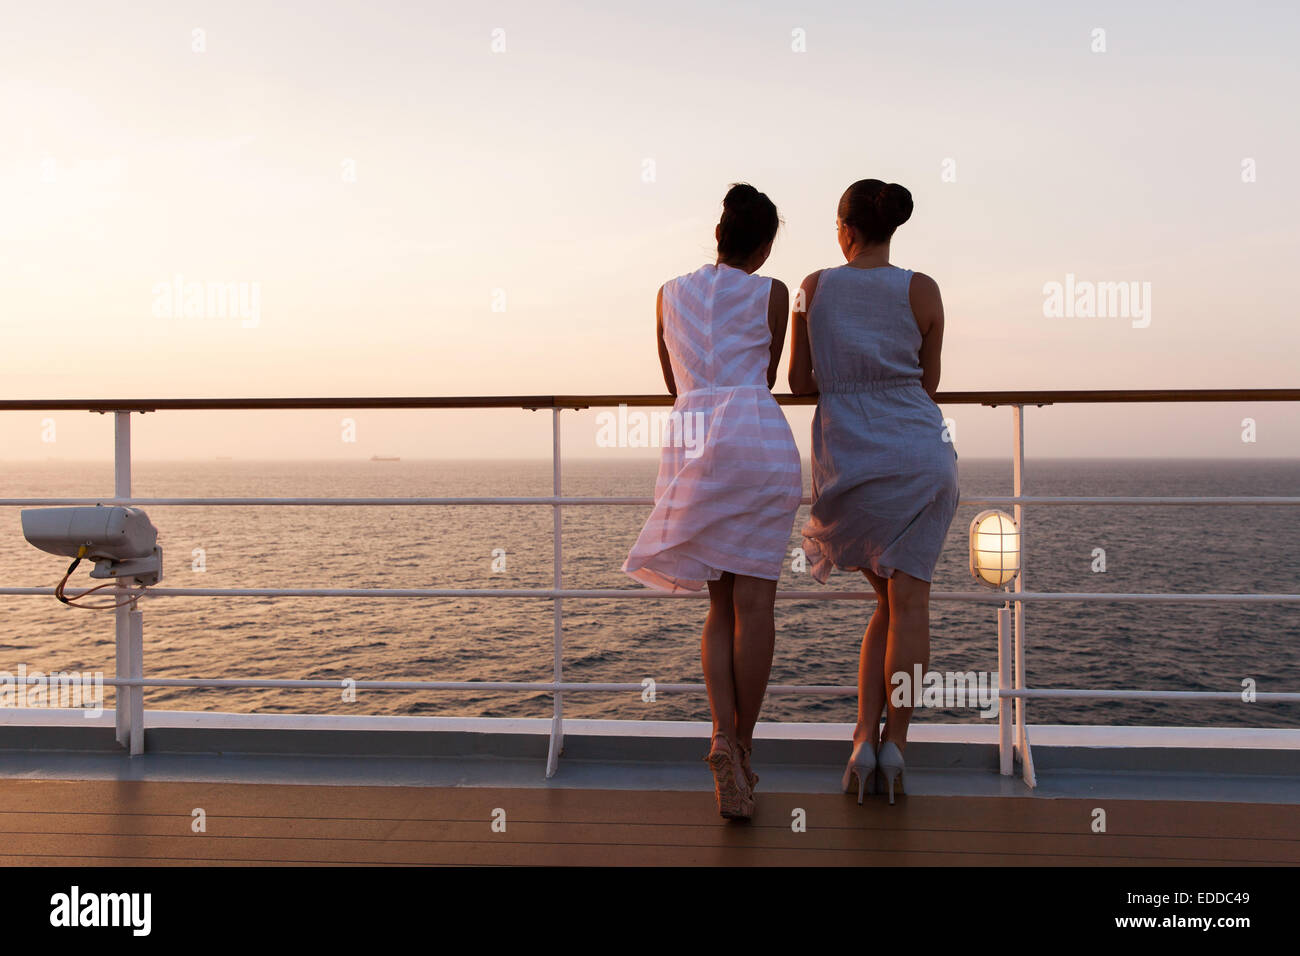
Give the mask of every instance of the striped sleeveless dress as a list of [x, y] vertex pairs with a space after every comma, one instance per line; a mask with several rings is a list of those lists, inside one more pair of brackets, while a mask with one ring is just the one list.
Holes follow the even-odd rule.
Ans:
[[725, 572], [773, 580], [779, 579], [802, 493], [799, 455], [790, 428], [767, 383], [771, 336], [767, 319], [772, 280], [717, 263], [669, 281], [663, 288], [662, 308], [664, 334], [678, 395], [664, 428], [654, 507], [621, 569], [640, 582], [662, 590], [699, 590]]

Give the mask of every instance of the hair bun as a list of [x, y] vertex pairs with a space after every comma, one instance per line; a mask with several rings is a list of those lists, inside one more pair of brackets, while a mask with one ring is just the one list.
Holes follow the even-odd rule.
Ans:
[[737, 209], [749, 205], [762, 195], [756, 188], [747, 183], [736, 183], [731, 186], [724, 198], [723, 204], [724, 208]]
[[838, 204], [838, 216], [840, 220], [857, 230], [862, 241], [871, 244], [887, 242], [897, 227], [908, 221], [912, 215], [913, 205], [911, 193], [902, 185], [895, 183], [886, 183], [876, 178], [856, 181], [846, 189]]
[[896, 228], [909, 220], [913, 210], [913, 201], [909, 190], [897, 183], [891, 183], [884, 186], [878, 197], [878, 202], [884, 219]]

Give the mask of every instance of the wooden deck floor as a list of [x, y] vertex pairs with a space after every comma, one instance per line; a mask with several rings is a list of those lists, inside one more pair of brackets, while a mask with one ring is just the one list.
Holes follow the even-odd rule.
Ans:
[[[1290, 805], [1126, 800], [905, 796], [892, 808], [879, 796], [858, 807], [855, 796], [761, 793], [758, 813], [751, 824], [725, 824], [713, 811], [711, 793], [660, 791], [329, 786], [138, 781], [2, 779], [0, 787], [0, 861], [4, 865], [232, 865], [246, 864], [553, 865], [1097, 865], [1300, 864], [1300, 807]], [[1107, 811], [1107, 833], [1091, 832], [1094, 807]], [[796, 808], [806, 814], [806, 833], [791, 829]], [[204, 811], [206, 832], [193, 832], [196, 808]], [[505, 813], [505, 832], [492, 831], [497, 808]]]

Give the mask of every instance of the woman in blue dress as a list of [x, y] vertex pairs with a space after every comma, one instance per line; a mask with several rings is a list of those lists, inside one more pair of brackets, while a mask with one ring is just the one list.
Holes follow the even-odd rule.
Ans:
[[[851, 185], [840, 199], [836, 229], [846, 264], [813, 273], [805, 279], [794, 310], [789, 381], [793, 393], [819, 395], [813, 426], [813, 505], [802, 534], [813, 577], [824, 583], [833, 567], [863, 573], [878, 595], [878, 605], [868, 624], [860, 652], [858, 716], [853, 749], [842, 783], [846, 791], [857, 777], [859, 797], [879, 779], [888, 784], [891, 804], [896, 782], [902, 790], [906, 736], [913, 707], [900, 692], [910, 687], [915, 666], [929, 667], [929, 584], [958, 502], [956, 453], [934, 398], [938, 386], [944, 318], [938, 285], [929, 277], [890, 264], [890, 238], [912, 213], [912, 196], [903, 186], [864, 179]], [[897, 697], [887, 675], [906, 674]]]

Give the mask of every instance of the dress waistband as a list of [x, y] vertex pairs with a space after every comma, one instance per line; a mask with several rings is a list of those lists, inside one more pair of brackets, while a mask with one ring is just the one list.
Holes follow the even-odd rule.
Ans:
[[770, 391], [765, 384], [745, 384], [743, 385], [723, 385], [707, 386], [688, 390], [684, 392], [679, 392], [677, 397], [682, 398], [697, 395], [709, 395], [738, 390], [755, 390]]
[[817, 381], [819, 392], [823, 394], [846, 394], [870, 392], [921, 385], [921, 378], [908, 376], [874, 380], [842, 380], [826, 382]]

